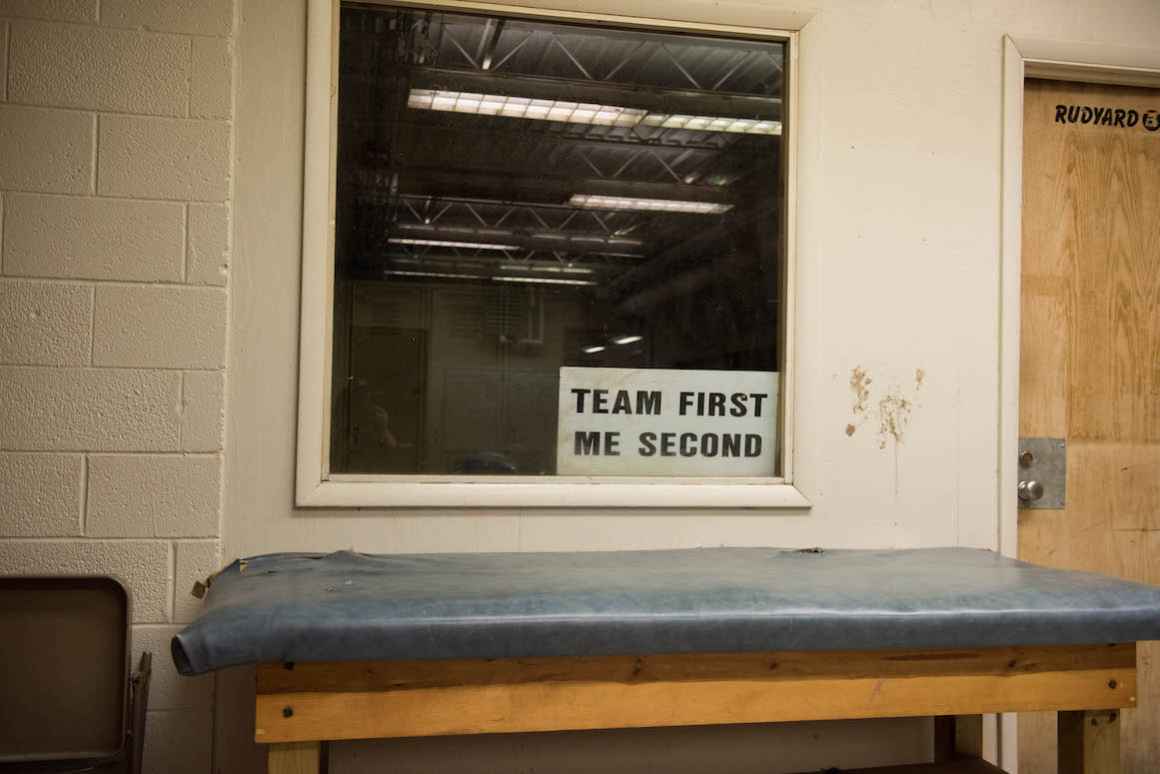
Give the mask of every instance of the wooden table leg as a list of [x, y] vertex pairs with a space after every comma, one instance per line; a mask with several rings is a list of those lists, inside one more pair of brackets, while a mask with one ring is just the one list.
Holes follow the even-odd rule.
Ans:
[[1058, 774], [1121, 774], [1120, 760], [1119, 711], [1114, 710], [1096, 711], [1067, 711], [1058, 713]]
[[943, 763], [959, 758], [982, 758], [982, 715], [961, 715], [959, 716], [935, 716], [934, 721], [934, 762]]
[[322, 746], [320, 742], [296, 742], [272, 744], [268, 746], [268, 755], [267, 770], [268, 774], [320, 774], [322, 767]]

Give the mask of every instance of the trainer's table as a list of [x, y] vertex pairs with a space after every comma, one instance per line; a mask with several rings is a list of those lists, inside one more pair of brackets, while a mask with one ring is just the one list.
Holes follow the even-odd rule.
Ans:
[[980, 759], [982, 713], [1058, 710], [1060, 774], [1119, 772], [1119, 710], [1136, 705], [1136, 641], [1160, 639], [1160, 589], [1091, 574], [1042, 568], [980, 550], [952, 548], [889, 551], [716, 548], [670, 551], [402, 555], [272, 554], [236, 561], [214, 578], [201, 616], [173, 639], [172, 654], [180, 672], [189, 676], [233, 665], [256, 664], [256, 741], [269, 745], [270, 774], [312, 774], [323, 768], [329, 740], [934, 715], [935, 762], [873, 772], [992, 774], [1001, 771]]

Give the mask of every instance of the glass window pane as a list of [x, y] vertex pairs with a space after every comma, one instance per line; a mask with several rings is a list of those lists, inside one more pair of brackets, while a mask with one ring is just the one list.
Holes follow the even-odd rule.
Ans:
[[[775, 40], [746, 40], [343, 3], [340, 33], [331, 445], [330, 469], [336, 473], [556, 475], [561, 368], [726, 372], [718, 380], [728, 392], [728, 372], [762, 372], [781, 379], [785, 224], [783, 150], [785, 44]], [[771, 446], [780, 449], [779, 411], [769, 412]], [[779, 475], [780, 460], [775, 452], [761, 475]], [[731, 448], [718, 438], [702, 448]]]

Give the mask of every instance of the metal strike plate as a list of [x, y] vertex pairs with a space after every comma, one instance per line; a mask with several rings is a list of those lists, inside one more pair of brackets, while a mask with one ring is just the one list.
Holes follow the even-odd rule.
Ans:
[[1057, 438], [1020, 438], [1019, 443], [1018, 475], [1019, 483], [1019, 509], [1063, 509], [1066, 504], [1066, 440]]

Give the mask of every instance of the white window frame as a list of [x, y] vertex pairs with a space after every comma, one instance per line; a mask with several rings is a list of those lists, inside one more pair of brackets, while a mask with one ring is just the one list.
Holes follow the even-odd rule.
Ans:
[[339, 0], [308, 0], [305, 143], [296, 502], [301, 507], [454, 507], [784, 508], [799, 511], [811, 505], [794, 484], [794, 330], [796, 241], [797, 99], [797, 30], [740, 27], [455, 0], [383, 0], [387, 4], [663, 30], [677, 30], [785, 41], [789, 76], [786, 83], [787, 122], [785, 126], [786, 185], [784, 283], [786, 293], [783, 329], [781, 476], [756, 478], [663, 478], [548, 476], [371, 475], [330, 473], [329, 466], [333, 308], [338, 29]]

